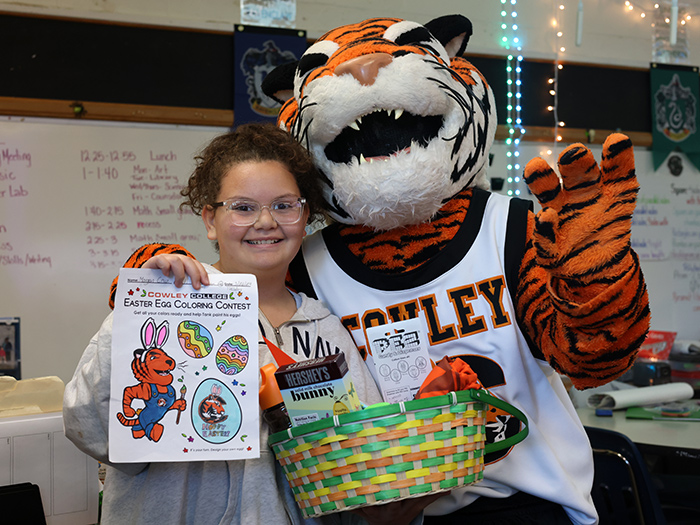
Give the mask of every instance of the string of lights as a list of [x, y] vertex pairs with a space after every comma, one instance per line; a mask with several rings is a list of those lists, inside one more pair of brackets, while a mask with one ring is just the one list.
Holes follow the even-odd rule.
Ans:
[[[684, 26], [691, 21], [695, 14], [687, 12], [691, 5], [687, 2], [678, 2], [678, 0], [668, 0], [660, 2], [649, 3], [643, 6], [641, 3], [628, 0], [625, 0], [624, 5], [625, 11], [637, 15], [642, 19], [646, 19], [650, 14], [665, 8], [669, 9], [669, 16], [664, 16], [665, 23], [671, 25], [671, 10], [675, 10], [678, 24]], [[649, 23], [654, 24], [653, 20]]]
[[687, 2], [679, 2], [679, 0], [668, 0], [657, 2], [650, 6], [641, 5], [636, 2], [626, 0], [624, 6], [626, 12], [635, 16], [639, 16], [639, 20], [648, 20], [652, 29], [653, 41], [652, 45], [653, 49], [652, 54], [654, 62], [671, 63], [684, 63], [688, 60], [686, 27], [691, 21], [694, 15], [690, 13], [691, 5]]
[[[685, 39], [685, 26], [697, 15], [689, 12], [691, 7], [690, 1], [700, 5], [700, 0], [687, 0], [683, 2], [676, 0], [664, 0], [646, 5], [630, 0], [624, 0], [624, 10], [637, 15], [642, 19], [648, 19], [652, 28], [658, 33], [660, 28], [668, 32], [660, 38], [665, 38], [674, 47], [677, 39]], [[559, 112], [559, 74], [563, 70], [566, 48], [564, 44], [564, 14], [566, 7], [562, 0], [554, 0], [551, 26], [554, 32], [554, 68], [552, 76], [548, 80], [548, 92], [551, 97], [547, 110], [552, 113], [554, 143], [552, 147], [540, 151], [540, 155], [546, 158], [551, 157], [558, 149], [563, 139], [560, 128], [565, 127], [565, 122], [560, 119]], [[575, 41], [577, 46], [581, 46], [583, 19], [583, 1], [579, 0], [576, 21], [576, 34]], [[663, 24], [669, 27], [659, 28], [657, 24]]]
[[552, 97], [552, 103], [547, 109], [552, 112], [554, 124], [554, 139], [555, 145], [563, 140], [558, 128], [564, 127], [565, 123], [559, 119], [558, 108], [558, 97], [559, 73], [564, 67], [562, 61], [567, 48], [563, 45], [564, 39], [564, 35], [562, 19], [565, 8], [565, 4], [559, 4], [555, 9], [552, 21], [552, 25], [556, 33], [556, 38], [555, 42], [556, 50], [554, 65], [553, 77], [548, 80], [550, 89], [549, 93]]
[[[564, 67], [562, 61], [567, 48], [564, 45], [563, 15], [566, 8], [565, 4], [554, 1], [553, 6], [553, 13], [551, 21], [551, 26], [555, 35], [555, 52], [554, 65], [552, 77], [548, 78], [548, 91], [551, 98], [547, 110], [552, 113], [553, 119], [553, 131], [554, 143], [552, 147], [548, 149], [540, 151], [540, 155], [545, 159], [549, 160], [559, 144], [562, 140], [562, 136], [560, 133], [560, 128], [565, 126], [565, 122], [560, 120], [558, 111], [559, 93], [558, 95], [559, 73]], [[578, 10], [577, 25], [576, 44], [580, 45], [581, 38], [582, 16], [582, 1], [579, 0]]]
[[521, 137], [526, 131], [522, 125], [521, 111], [522, 107], [522, 95], [521, 91], [522, 79], [522, 42], [519, 34], [517, 6], [517, 0], [501, 0], [501, 27], [503, 34], [501, 41], [502, 45], [508, 52], [506, 64], [507, 90], [507, 115], [506, 120], [508, 135], [505, 141], [507, 148], [506, 152], [507, 158], [507, 174], [504, 188], [508, 196], [517, 196], [521, 194], [522, 177], [520, 175], [520, 145]]
[[[687, 0], [683, 2], [676, 0], [664, 0], [657, 2], [650, 2], [643, 6], [641, 2], [630, 0], [624, 0], [624, 11], [637, 15], [642, 19], [647, 19], [658, 37], [675, 47], [677, 39], [685, 40], [685, 27], [693, 18], [694, 14], [690, 13], [690, 1], [700, 5], [700, 0]], [[555, 52], [554, 69], [552, 77], [548, 79], [548, 88], [551, 99], [547, 110], [553, 113], [553, 132], [554, 142], [553, 147], [539, 153], [545, 157], [550, 156], [556, 151], [563, 138], [559, 130], [566, 125], [560, 118], [558, 108], [559, 99], [558, 95], [559, 75], [564, 66], [563, 62], [565, 57], [566, 49], [564, 45], [564, 26], [563, 21], [566, 8], [562, 0], [554, 0], [551, 26], [555, 35], [554, 43]], [[583, 1], [579, 0], [576, 22], [576, 45], [580, 47], [582, 38], [583, 10]], [[663, 51], [668, 52], [665, 48], [655, 53], [663, 60]], [[669, 27], [659, 28], [657, 24], [663, 24]], [[675, 61], [680, 61], [683, 57], [679, 59], [674, 55]], [[661, 28], [667, 33], [659, 33]]]

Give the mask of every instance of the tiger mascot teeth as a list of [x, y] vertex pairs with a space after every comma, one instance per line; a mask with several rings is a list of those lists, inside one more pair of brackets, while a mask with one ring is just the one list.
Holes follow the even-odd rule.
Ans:
[[280, 123], [307, 146], [324, 177], [325, 191], [331, 216], [341, 223], [367, 225], [380, 231], [429, 221], [446, 200], [466, 186], [488, 187], [485, 170], [497, 123], [493, 93], [483, 76], [467, 61], [454, 55], [463, 52], [472, 31], [471, 22], [461, 17], [460, 24], [444, 24], [445, 18], [424, 25], [397, 19], [374, 19], [328, 32], [309, 48], [300, 59], [292, 77], [287, 69], [273, 70], [265, 79], [263, 89], [279, 99], [275, 93], [292, 89], [294, 95], [281, 110]]

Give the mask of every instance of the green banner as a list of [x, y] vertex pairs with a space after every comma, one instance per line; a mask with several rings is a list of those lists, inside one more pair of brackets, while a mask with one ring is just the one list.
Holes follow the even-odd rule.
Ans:
[[700, 170], [700, 134], [697, 127], [698, 104], [700, 100], [700, 80], [697, 67], [681, 66], [653, 63], [650, 68], [651, 92], [652, 135], [653, 143], [652, 147], [654, 170], [658, 169], [672, 151], [682, 151], [695, 166]]

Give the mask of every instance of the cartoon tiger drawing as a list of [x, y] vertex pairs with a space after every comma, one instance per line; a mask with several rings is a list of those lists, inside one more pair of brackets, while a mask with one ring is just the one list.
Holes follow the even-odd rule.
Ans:
[[[135, 350], [131, 367], [134, 377], [140, 382], [136, 385], [124, 387], [122, 405], [123, 413], [117, 413], [116, 417], [122, 425], [131, 427], [133, 437], [137, 439], [146, 436], [150, 441], [158, 442], [162, 436], [165, 427], [159, 422], [169, 410], [185, 410], [187, 402], [183, 399], [176, 399], [176, 393], [171, 384], [173, 380], [172, 372], [175, 367], [175, 362], [162, 348], [169, 335], [169, 326], [166, 320], [157, 327], [153, 318], [148, 318], [141, 328], [141, 339], [143, 348]], [[146, 406], [135, 410], [132, 406], [133, 400], [141, 400]]]
[[203, 421], [210, 424], [221, 423], [229, 417], [225, 412], [226, 401], [221, 397], [222, 387], [218, 385], [212, 385], [210, 394], [201, 400], [198, 409], [198, 414]]

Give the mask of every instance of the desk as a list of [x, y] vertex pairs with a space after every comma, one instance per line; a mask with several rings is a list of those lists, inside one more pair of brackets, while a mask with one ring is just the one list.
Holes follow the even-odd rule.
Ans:
[[595, 415], [595, 410], [590, 408], [578, 408], [577, 413], [584, 426], [606, 429], [624, 434], [636, 444], [643, 457], [654, 482], [664, 513], [670, 522], [687, 523], [697, 523], [700, 515], [700, 503], [697, 496], [700, 491], [700, 422], [667, 421], [632, 419], [625, 418], [625, 409], [615, 410], [612, 417], [600, 417]]
[[577, 413], [584, 426], [606, 429], [624, 434], [637, 445], [653, 474], [688, 475], [696, 476], [700, 469], [700, 422], [666, 421], [635, 419], [627, 419], [625, 415], [626, 409], [614, 410], [612, 417], [601, 417], [595, 415], [595, 410], [590, 408], [578, 408]]
[[601, 417], [595, 415], [595, 410], [587, 407], [577, 409], [577, 413], [584, 426], [596, 427], [615, 431], [627, 435], [634, 443], [654, 446], [688, 450], [691, 454], [695, 451], [695, 457], [700, 459], [700, 422], [662, 421], [635, 419], [627, 419], [625, 415], [626, 409], [614, 410], [612, 417]]

